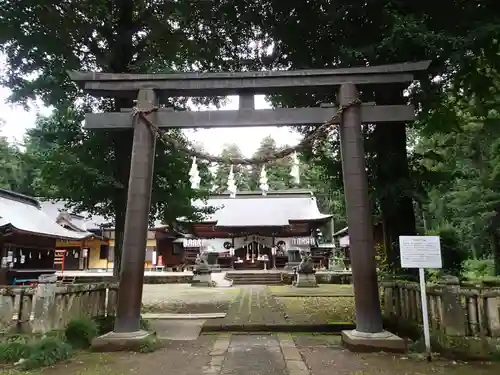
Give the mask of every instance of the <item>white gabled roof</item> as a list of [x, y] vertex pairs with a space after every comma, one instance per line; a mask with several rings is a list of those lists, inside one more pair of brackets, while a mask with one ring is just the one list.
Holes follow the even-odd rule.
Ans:
[[76, 240], [86, 238], [93, 234], [86, 232], [78, 232], [67, 230], [58, 224], [49, 216], [42, 211], [40, 204], [36, 199], [12, 192], [4, 189], [0, 189], [0, 226], [10, 226], [20, 231], [33, 234], [39, 234], [44, 236], [65, 239]]
[[226, 195], [211, 196], [206, 202], [196, 202], [194, 206], [203, 207], [212, 207], [216, 209], [214, 213], [205, 217], [204, 222], [216, 222], [216, 226], [225, 227], [260, 227], [273, 226], [277, 227], [290, 225], [293, 221], [321, 221], [329, 219], [333, 215], [328, 215], [320, 213], [317, 204], [316, 198], [308, 191], [302, 191], [291, 190], [279, 192], [269, 192], [267, 196], [263, 196], [258, 192], [244, 192], [237, 194], [234, 199]]

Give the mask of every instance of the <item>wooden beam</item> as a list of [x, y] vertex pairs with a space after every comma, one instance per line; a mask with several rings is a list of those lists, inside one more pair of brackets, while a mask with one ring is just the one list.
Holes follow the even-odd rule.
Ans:
[[159, 97], [161, 102], [165, 102], [165, 97], [186, 96], [217, 96], [237, 95], [241, 93], [252, 94], [269, 94], [281, 92], [293, 89], [338, 86], [344, 83], [348, 82], [358, 85], [412, 82], [414, 72], [426, 70], [430, 66], [430, 61], [417, 62], [376, 66], [333, 69], [274, 71], [241, 72], [235, 73], [184, 73], [162, 74], [123, 74], [73, 71], [68, 72], [69, 77], [92, 95], [106, 97], [135, 97], [140, 89], [154, 89]]
[[[234, 127], [258, 127], [283, 126], [319, 125], [331, 119], [337, 112], [336, 108], [282, 108], [278, 109], [218, 111], [184, 111], [176, 112], [169, 110], [159, 110], [156, 115], [157, 121], [157, 126], [164, 128], [211, 128]], [[362, 123], [414, 121], [415, 117], [414, 106], [406, 105], [391, 105], [385, 106], [363, 105], [361, 111]], [[92, 113], [86, 114], [85, 128], [90, 129], [117, 129], [130, 128], [134, 125], [131, 113], [124, 112], [114, 113]]]

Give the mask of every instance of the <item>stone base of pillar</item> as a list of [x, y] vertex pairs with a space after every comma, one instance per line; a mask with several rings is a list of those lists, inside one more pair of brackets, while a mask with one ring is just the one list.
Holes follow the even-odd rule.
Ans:
[[395, 353], [407, 353], [407, 344], [405, 340], [387, 331], [383, 331], [378, 333], [365, 333], [354, 330], [346, 330], [341, 333], [343, 347], [344, 346], [349, 350], [355, 352], [376, 352], [381, 351]]
[[310, 288], [314, 287], [318, 287], [315, 274], [314, 273], [310, 274], [302, 273], [297, 273], [297, 277], [296, 281], [294, 285], [296, 287]]
[[113, 331], [95, 338], [92, 340], [91, 349], [97, 352], [105, 352], [128, 351], [139, 351], [144, 342], [150, 338], [154, 337], [154, 333], [149, 332], [142, 330], [134, 332], [118, 333]]
[[195, 275], [194, 274], [191, 284], [191, 286], [204, 287], [212, 287], [213, 285], [211, 274], [212, 273], [200, 273]]

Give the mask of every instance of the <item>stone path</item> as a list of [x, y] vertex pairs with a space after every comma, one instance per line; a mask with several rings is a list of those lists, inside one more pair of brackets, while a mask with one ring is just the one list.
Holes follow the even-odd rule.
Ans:
[[221, 335], [216, 341], [210, 353], [211, 358], [210, 365], [204, 368], [203, 374], [207, 375], [309, 375], [310, 373], [300, 354], [296, 348], [292, 337], [288, 334], [280, 334], [276, 335]]
[[266, 286], [257, 285], [241, 287], [239, 294], [230, 306], [227, 312], [226, 317], [217, 319], [208, 319], [204, 326], [223, 326], [269, 324], [287, 324], [284, 312], [279, 304]]

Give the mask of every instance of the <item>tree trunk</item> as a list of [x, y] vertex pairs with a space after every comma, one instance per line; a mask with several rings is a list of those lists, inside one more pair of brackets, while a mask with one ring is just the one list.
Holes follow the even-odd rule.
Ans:
[[[387, 261], [390, 270], [397, 274], [401, 274], [399, 243], [399, 235], [416, 235], [416, 224], [412, 196], [412, 186], [409, 174], [405, 123], [381, 123], [377, 124], [374, 132], [377, 163], [376, 172], [376, 187], [381, 209], [383, 224], [385, 228], [385, 238]], [[381, 105], [388, 104], [404, 104], [405, 100], [401, 91], [397, 90], [390, 91], [388, 90], [376, 96], [376, 102]]]
[[492, 250], [494, 262], [494, 268], [495, 276], [500, 276], [500, 237], [497, 231], [493, 229], [492, 236]]
[[[113, 276], [118, 278], [121, 270], [121, 263], [122, 249], [124, 236], [125, 220], [127, 204], [128, 190], [128, 186], [130, 174], [130, 165], [132, 149], [133, 132], [129, 130], [118, 132], [114, 141], [114, 147], [116, 158], [116, 178], [122, 186], [117, 188], [113, 202], [115, 214], [115, 239]], [[120, 111], [120, 108], [131, 107], [133, 104], [125, 101], [116, 100], [116, 111]]]
[[[125, 216], [127, 204], [128, 188], [132, 147], [133, 130], [125, 130], [116, 133], [115, 137], [114, 146], [116, 169], [115, 179], [123, 186], [116, 189], [116, 194], [113, 200], [115, 215], [115, 250], [113, 276], [119, 277], [121, 266], [121, 260], [125, 222]], [[109, 71], [113, 73], [130, 73], [130, 67], [133, 59], [134, 53], [133, 37], [134, 33], [134, 2], [131, 0], [120, 0], [116, 6], [116, 14], [117, 20], [114, 40], [108, 42], [113, 48], [110, 54], [109, 67]], [[116, 99], [114, 110], [118, 112], [123, 108], [131, 108], [133, 104], [132, 100]]]

